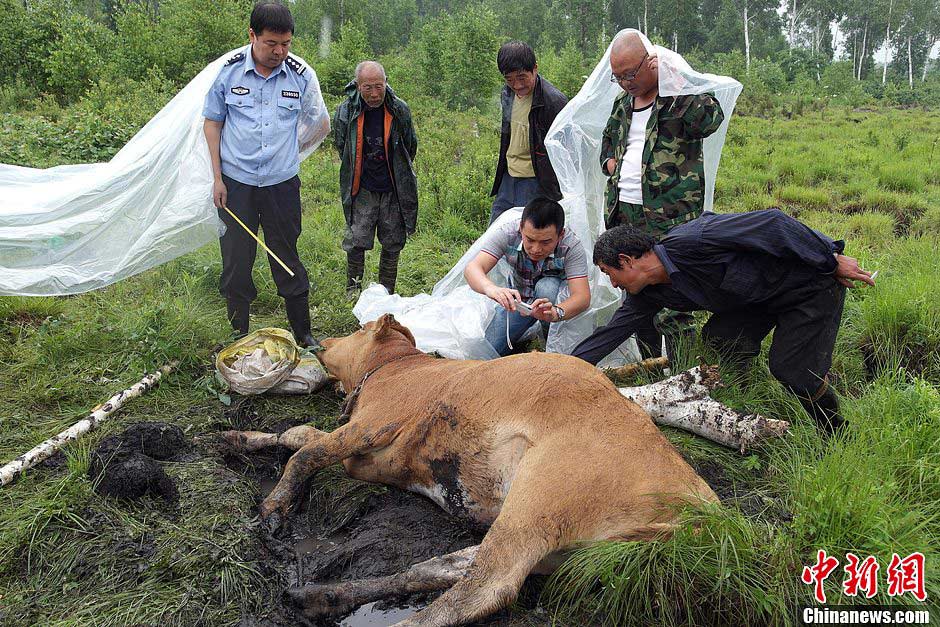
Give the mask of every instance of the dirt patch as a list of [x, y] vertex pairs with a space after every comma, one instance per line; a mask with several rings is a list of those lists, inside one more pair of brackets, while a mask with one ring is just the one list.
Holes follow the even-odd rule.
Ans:
[[94, 490], [101, 495], [131, 500], [136, 500], [149, 493], [163, 498], [170, 503], [177, 503], [179, 494], [175, 484], [164, 471], [159, 461], [174, 459], [189, 449], [189, 442], [179, 427], [159, 422], [141, 422], [129, 426], [124, 432], [104, 438], [92, 453], [88, 476], [94, 483]]
[[704, 460], [690, 463], [697, 474], [705, 480], [715, 493], [723, 505], [738, 508], [746, 517], [763, 519], [778, 523], [792, 521], [792, 514], [780, 506], [778, 499], [771, 496], [751, 485], [733, 480], [722, 465], [713, 461]]
[[[282, 588], [311, 583], [325, 583], [388, 575], [400, 572], [417, 563], [480, 543], [484, 534], [443, 511], [428, 499], [395, 488], [375, 486], [345, 478], [333, 470], [324, 470], [312, 479], [283, 532], [263, 537], [264, 554], [258, 558], [278, 574]], [[338, 616], [326, 622], [312, 623], [303, 617], [284, 599], [272, 599], [270, 610], [261, 616], [244, 616], [239, 627], [278, 627], [290, 625], [322, 625], [356, 627], [393, 624], [426, 606], [437, 595], [414, 595], [410, 597], [366, 605], [348, 616]], [[224, 458], [227, 466], [258, 481], [258, 502], [274, 487], [291, 453], [280, 448]], [[480, 624], [505, 626], [547, 626], [552, 624], [549, 614], [537, 605], [538, 594], [546, 579], [542, 577], [530, 577], [520, 596], [515, 612], [502, 611]], [[349, 494], [351, 511], [340, 513], [323, 510], [336, 508], [337, 503], [321, 495], [331, 489], [332, 495]], [[287, 422], [274, 430], [281, 431], [294, 425]]]

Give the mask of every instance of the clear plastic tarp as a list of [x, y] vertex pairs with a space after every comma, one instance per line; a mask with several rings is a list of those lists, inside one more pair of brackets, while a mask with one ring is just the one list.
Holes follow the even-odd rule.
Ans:
[[[610, 45], [579, 92], [557, 116], [546, 138], [546, 147], [561, 187], [567, 228], [572, 228], [585, 246], [588, 259], [592, 258], [594, 242], [604, 229], [604, 195], [606, 179], [599, 166], [602, 133], [621, 87], [610, 81]], [[373, 286], [363, 292], [353, 312], [362, 324], [386, 313], [394, 313], [414, 334], [419, 348], [454, 358], [488, 359], [496, 355], [482, 335], [495, 310], [496, 303], [470, 290], [463, 277], [463, 270], [480, 249], [479, 239], [430, 293], [408, 298], [388, 294], [381, 286]], [[653, 46], [643, 34], [633, 28], [618, 32], [618, 37], [631, 32], [640, 36], [648, 51], [659, 58], [659, 92], [661, 96], [713, 93], [723, 108], [725, 119], [719, 129], [703, 143], [706, 188], [705, 207], [708, 211], [713, 205], [714, 183], [729, 122], [742, 85], [732, 78], [695, 72], [679, 54], [659, 46]], [[606, 322], [619, 305], [621, 294], [595, 266], [591, 265], [589, 279], [592, 295], [590, 310], [570, 320], [552, 325], [546, 348], [550, 352], [568, 353], [597, 326]], [[639, 354], [632, 338], [600, 364], [604, 366], [638, 360]], [[502, 260], [490, 273], [491, 280], [504, 286], [510, 269]], [[520, 216], [517, 210], [505, 212], [498, 222]]]
[[[213, 179], [203, 127], [202, 109], [206, 95], [224, 62], [244, 47], [225, 54], [204, 69], [159, 112], [107, 163], [71, 165], [39, 169], [0, 164], [0, 295], [65, 295], [96, 289], [154, 267], [192, 251], [217, 238], [222, 224], [210, 199]], [[307, 157], [327, 134], [329, 118], [314, 73], [307, 90], [298, 130], [301, 158]]]

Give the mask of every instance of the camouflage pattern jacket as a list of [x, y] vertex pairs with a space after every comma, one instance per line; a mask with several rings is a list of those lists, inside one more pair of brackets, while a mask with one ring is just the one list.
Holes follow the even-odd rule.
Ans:
[[[711, 94], [659, 97], [654, 102], [646, 132], [646, 139], [642, 157], [641, 173], [644, 223], [635, 225], [659, 237], [672, 227], [698, 217], [703, 211], [704, 189], [703, 139], [717, 130], [724, 118], [720, 105]], [[609, 120], [603, 132], [600, 162], [603, 169], [608, 159], [615, 159], [618, 165], [608, 181], [606, 200], [607, 214], [616, 210], [619, 197], [620, 162], [626, 151], [632, 112], [632, 98], [624, 91], [615, 100]]]

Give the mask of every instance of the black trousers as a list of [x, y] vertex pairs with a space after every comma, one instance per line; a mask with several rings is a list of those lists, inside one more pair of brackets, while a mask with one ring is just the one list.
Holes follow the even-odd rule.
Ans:
[[[244, 184], [223, 175], [223, 181], [227, 189], [228, 208], [256, 235], [260, 225], [263, 231], [265, 244], [294, 272], [293, 278], [268, 254], [268, 261], [279, 295], [285, 299], [305, 295], [309, 290], [309, 281], [306, 269], [301, 262], [297, 250], [297, 242], [301, 232], [300, 176], [270, 186], [258, 187]], [[226, 232], [220, 239], [222, 270], [220, 281], [220, 293], [228, 300], [250, 303], [258, 296], [252, 277], [252, 270], [258, 246], [254, 239], [223, 209], [219, 209], [219, 214], [226, 226]]]
[[841, 320], [846, 288], [827, 275], [816, 275], [813, 279], [780, 292], [777, 297], [756, 307], [714, 313], [702, 329], [702, 337], [721, 352], [733, 359], [751, 358], [759, 354], [763, 338], [774, 328], [774, 334], [769, 353], [769, 365], [772, 375], [799, 396], [812, 397], [819, 388], [831, 367], [833, 350]]

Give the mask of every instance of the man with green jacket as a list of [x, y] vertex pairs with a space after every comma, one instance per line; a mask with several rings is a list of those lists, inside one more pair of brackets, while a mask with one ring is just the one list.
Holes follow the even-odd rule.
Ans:
[[418, 204], [417, 182], [412, 163], [417, 151], [417, 139], [413, 128], [410, 110], [405, 102], [396, 96], [387, 83], [384, 67], [373, 61], [362, 61], [356, 68], [355, 79], [346, 86], [347, 100], [337, 109], [333, 124], [335, 144], [341, 158], [340, 185], [343, 208], [347, 227], [342, 245], [347, 254], [347, 297], [354, 298], [361, 288], [365, 262], [365, 251], [373, 248], [376, 233], [382, 247], [379, 266], [379, 281], [392, 294], [395, 289], [399, 257], [407, 239], [416, 229]]
[[[624, 33], [615, 40], [610, 54], [611, 80], [623, 89], [614, 102], [611, 114], [602, 136], [600, 164], [608, 179], [606, 198], [606, 227], [610, 228], [629, 223], [658, 239], [672, 228], [700, 216], [703, 210], [705, 183], [704, 177], [703, 140], [718, 129], [724, 118], [720, 104], [711, 94], [668, 96], [659, 96], [658, 60], [655, 51], [649, 51], [637, 33]], [[690, 315], [666, 310], [657, 320], [657, 328], [637, 329], [637, 340], [644, 357], [660, 354], [662, 341], [660, 330], [666, 334], [667, 353], [672, 357], [679, 335], [691, 336], [694, 332]]]

